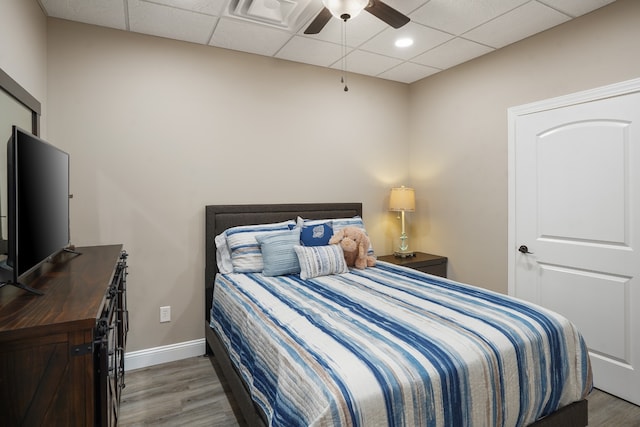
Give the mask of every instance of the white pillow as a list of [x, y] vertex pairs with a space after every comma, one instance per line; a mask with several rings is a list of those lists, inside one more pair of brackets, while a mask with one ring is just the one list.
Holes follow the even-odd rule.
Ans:
[[276, 223], [242, 226], [232, 227], [225, 231], [227, 243], [229, 248], [234, 272], [238, 273], [261, 272], [263, 269], [263, 261], [260, 246], [256, 239], [256, 235], [267, 234], [276, 231], [284, 231], [295, 227], [295, 221], [290, 220]]
[[215, 237], [216, 251], [216, 259], [219, 273], [225, 274], [234, 273], [233, 265], [231, 259], [231, 254], [229, 248], [227, 244], [226, 236], [226, 232], [223, 232]]
[[299, 245], [293, 246], [300, 265], [300, 276], [302, 280], [326, 275], [347, 273], [349, 270], [346, 264], [343, 251], [340, 245], [312, 246], [307, 247]]

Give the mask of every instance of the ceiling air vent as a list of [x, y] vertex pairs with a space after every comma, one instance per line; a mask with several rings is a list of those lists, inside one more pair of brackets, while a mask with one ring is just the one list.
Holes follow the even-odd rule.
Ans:
[[256, 23], [269, 25], [295, 32], [314, 14], [318, 12], [317, 8], [307, 8], [312, 0], [231, 0], [229, 4], [226, 15]]

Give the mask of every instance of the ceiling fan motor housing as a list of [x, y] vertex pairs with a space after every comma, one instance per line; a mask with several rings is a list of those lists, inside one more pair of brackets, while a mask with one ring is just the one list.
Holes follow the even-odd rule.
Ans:
[[323, 0], [324, 6], [331, 11], [332, 15], [344, 21], [355, 17], [369, 4], [369, 0]]
[[399, 28], [410, 22], [410, 18], [397, 10], [389, 6], [381, 0], [322, 0], [324, 6], [322, 9], [305, 30], [303, 34], [318, 34], [330, 20], [334, 17], [346, 22], [346, 21], [355, 18], [363, 9], [394, 28]]

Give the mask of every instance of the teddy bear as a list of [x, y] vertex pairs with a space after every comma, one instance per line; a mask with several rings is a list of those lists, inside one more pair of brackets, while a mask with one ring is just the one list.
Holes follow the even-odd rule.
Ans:
[[364, 230], [358, 227], [348, 226], [335, 233], [328, 242], [330, 244], [340, 244], [343, 250], [346, 263], [349, 266], [354, 266], [359, 269], [375, 266], [376, 262], [375, 257], [367, 255], [368, 249], [370, 245], [370, 241]]

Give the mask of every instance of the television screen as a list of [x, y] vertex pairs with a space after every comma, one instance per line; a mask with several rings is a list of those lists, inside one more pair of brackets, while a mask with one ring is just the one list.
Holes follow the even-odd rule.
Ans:
[[7, 265], [13, 269], [14, 282], [21, 276], [69, 245], [70, 238], [69, 225], [69, 155], [63, 151], [17, 126], [13, 126], [12, 138], [9, 142], [7, 155], [8, 219], [8, 252]]

